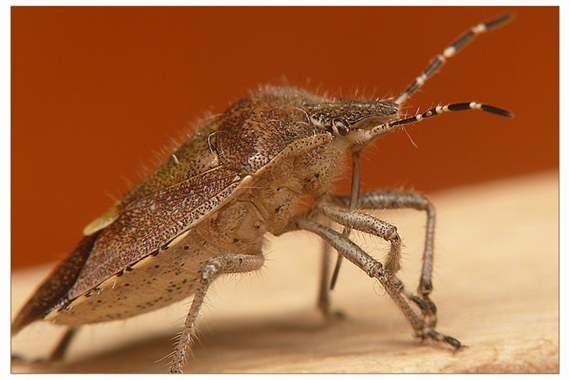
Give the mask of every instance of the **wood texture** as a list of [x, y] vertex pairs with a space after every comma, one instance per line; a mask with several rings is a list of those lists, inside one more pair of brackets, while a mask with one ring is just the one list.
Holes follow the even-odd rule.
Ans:
[[[320, 244], [318, 238], [302, 233], [268, 239], [265, 269], [257, 273], [220, 279], [209, 294], [199, 325], [202, 337], [186, 367], [186, 373], [534, 373], [555, 373], [559, 371], [558, 172], [440, 192], [430, 197], [437, 207], [436, 258], [433, 298], [439, 309], [439, 331], [453, 336], [469, 347], [454, 354], [450, 348], [433, 343], [416, 341], [406, 321], [377, 284], [346, 261], [343, 265], [336, 288], [332, 293], [333, 306], [347, 314], [344, 319], [325, 322], [315, 307], [319, 276]], [[131, 320], [85, 327], [71, 345], [69, 354], [64, 363], [34, 364], [12, 361], [12, 373], [165, 373], [174, 338], [184, 319], [189, 305], [189, 301]], [[412, 290], [417, 284], [425, 216], [415, 211], [388, 211], [375, 214], [396, 225], [406, 246], [401, 277]], [[45, 323], [36, 323], [12, 339], [12, 353], [33, 357], [46, 356], [64, 330]], [[12, 316], [18, 309], [50, 268], [44, 267], [12, 274]], [[387, 252], [387, 244], [355, 233], [355, 239], [374, 256], [381, 257]]]

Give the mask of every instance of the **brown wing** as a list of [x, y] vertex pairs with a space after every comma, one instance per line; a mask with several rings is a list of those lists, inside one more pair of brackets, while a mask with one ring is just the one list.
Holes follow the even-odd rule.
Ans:
[[17, 315], [12, 324], [11, 329], [11, 334], [15, 335], [22, 329], [31, 323], [46, 316], [54, 307], [58, 305], [65, 299], [70, 288], [75, 282], [84, 264], [87, 259], [100, 232], [97, 232], [89, 236], [86, 236], [78, 245], [70, 255], [57, 267], [53, 271], [50, 275], [40, 286], [31, 298], [27, 302]]
[[109, 277], [159, 249], [187, 229], [229, 197], [242, 180], [242, 176], [222, 167], [218, 167], [145, 197], [131, 204], [114, 222], [104, 229], [98, 237], [91, 252], [77, 280], [69, 292], [68, 298], [72, 299], [89, 290]]

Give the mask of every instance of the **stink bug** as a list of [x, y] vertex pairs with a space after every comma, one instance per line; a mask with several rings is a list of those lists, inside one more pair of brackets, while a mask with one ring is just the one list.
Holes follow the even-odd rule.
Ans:
[[[347, 259], [380, 283], [406, 317], [418, 337], [447, 343], [456, 349], [462, 348], [460, 341], [436, 331], [436, 308], [431, 299], [435, 213], [432, 204], [421, 194], [399, 191], [377, 191], [361, 193], [359, 157], [362, 151], [376, 140], [402, 126], [448, 112], [478, 110], [505, 117], [513, 116], [507, 111], [490, 105], [471, 102], [439, 106], [409, 118], [401, 117], [401, 107], [445, 62], [477, 35], [505, 23], [511, 16], [506, 15], [474, 27], [443, 51], [415, 81], [396, 100], [376, 101], [339, 100], [289, 87], [264, 87], [239, 101], [214, 121], [201, 129], [146, 178], [128, 192], [103, 215], [85, 227], [83, 239], [67, 259], [61, 263], [43, 283], [13, 320], [12, 335], [39, 319], [70, 327], [51, 359], [61, 358], [70, 340], [81, 325], [122, 319], [155, 310], [193, 295], [193, 301], [172, 357], [171, 373], [181, 372], [195, 331], [195, 321], [211, 283], [222, 274], [251, 272], [263, 266], [262, 238], [267, 232], [277, 236], [289, 232], [303, 230], [316, 234]], [[427, 222], [423, 265], [417, 294], [407, 290], [399, 279], [401, 239], [395, 226], [355, 209], [411, 208], [427, 212]], [[388, 258], [382, 265], [349, 238], [351, 228], [379, 237], [391, 243]], [[350, 195], [335, 195], [330, 192], [339, 170], [337, 164], [348, 151], [353, 157], [352, 191]], [[320, 308], [328, 315], [328, 287], [322, 286]], [[344, 228], [342, 234], [330, 227], [333, 223]], [[328, 283], [327, 271], [323, 269], [323, 279]], [[313, 202], [304, 208], [308, 198]]]

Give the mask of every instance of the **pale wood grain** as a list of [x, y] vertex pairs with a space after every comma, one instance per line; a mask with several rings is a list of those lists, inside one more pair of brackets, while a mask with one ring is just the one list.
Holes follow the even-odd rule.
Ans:
[[[199, 326], [202, 336], [186, 368], [186, 373], [329, 373], [334, 372], [373, 373], [504, 373], [551, 373], [559, 371], [558, 173], [544, 174], [433, 194], [431, 198], [438, 210], [434, 299], [438, 306], [440, 331], [453, 336], [469, 347], [454, 354], [450, 348], [432, 343], [416, 341], [408, 324], [379, 286], [346, 261], [332, 296], [334, 306], [347, 314], [347, 319], [326, 323], [315, 308], [320, 257], [318, 239], [307, 234], [293, 234], [268, 241], [266, 266], [260, 273], [218, 280], [209, 296]], [[189, 305], [188, 301], [161, 311], [126, 321], [86, 327], [72, 344], [65, 363], [46, 365], [12, 362], [12, 372], [165, 373], [168, 366], [167, 356], [171, 351], [175, 334], [182, 323]], [[377, 212], [380, 217], [397, 225], [406, 245], [401, 278], [412, 288], [417, 284], [424, 215], [413, 211]], [[12, 352], [34, 356], [46, 355], [62, 330], [45, 323], [36, 323], [12, 340]], [[12, 274], [12, 313], [16, 312], [50, 268], [40, 268]], [[387, 244], [356, 234], [357, 240], [373, 255], [380, 258], [387, 250]]]

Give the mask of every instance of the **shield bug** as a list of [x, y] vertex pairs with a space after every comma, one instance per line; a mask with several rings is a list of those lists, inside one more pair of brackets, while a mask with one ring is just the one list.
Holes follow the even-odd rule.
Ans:
[[[443, 51], [415, 81], [395, 100], [354, 101], [333, 99], [290, 87], [265, 87], [241, 100], [183, 144], [153, 172], [130, 190], [103, 215], [85, 227], [83, 240], [40, 286], [13, 320], [12, 335], [39, 319], [70, 327], [50, 359], [60, 359], [72, 337], [82, 325], [123, 319], [158, 309], [193, 295], [193, 300], [172, 357], [171, 372], [181, 372], [195, 332], [195, 322], [210, 284], [222, 274], [256, 271], [263, 266], [262, 237], [268, 233], [275, 235], [304, 230], [318, 235], [343, 258], [347, 259], [380, 283], [408, 320], [417, 336], [446, 343], [457, 349], [463, 346], [458, 340], [436, 331], [436, 308], [431, 299], [435, 215], [433, 205], [421, 194], [401, 191], [360, 192], [359, 154], [376, 140], [402, 126], [448, 112], [478, 110], [505, 117], [513, 116], [506, 110], [476, 102], [458, 103], [437, 107], [408, 118], [401, 116], [401, 108], [408, 98], [452, 56], [479, 34], [505, 23], [511, 16], [505, 15], [474, 27]], [[417, 293], [410, 292], [399, 279], [401, 239], [395, 227], [360, 210], [411, 208], [426, 212], [427, 220], [422, 270]], [[350, 239], [351, 228], [389, 241], [390, 249], [385, 263], [376, 260]], [[337, 164], [348, 151], [353, 157], [352, 190], [350, 195], [334, 195], [330, 191], [339, 171]], [[319, 307], [328, 314], [328, 286], [322, 286]], [[328, 271], [323, 269], [323, 284], [328, 283]], [[344, 228], [342, 232], [330, 227], [332, 223]]]

